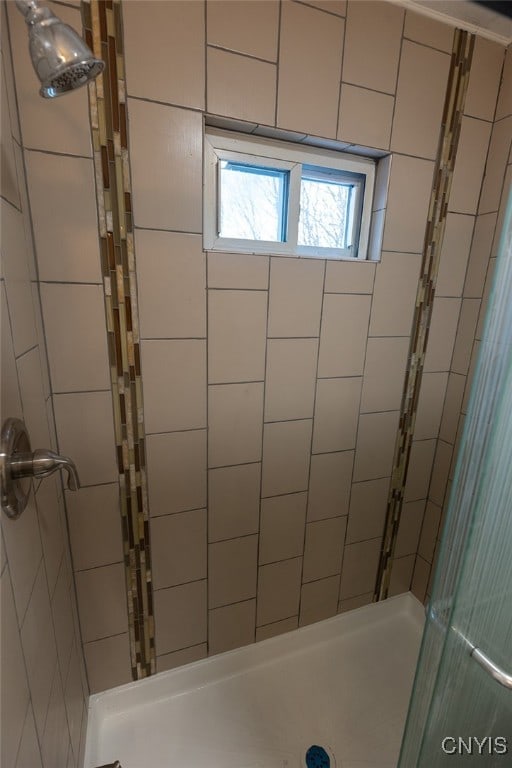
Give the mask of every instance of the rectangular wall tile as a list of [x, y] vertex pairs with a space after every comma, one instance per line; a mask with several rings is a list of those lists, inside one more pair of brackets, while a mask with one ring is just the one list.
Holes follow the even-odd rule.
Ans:
[[421, 259], [420, 254], [396, 253], [383, 253], [381, 262], [377, 266], [375, 285], [370, 322], [370, 336], [410, 336], [414, 310]]
[[299, 626], [303, 626], [332, 617], [336, 614], [337, 610], [339, 586], [339, 576], [335, 576], [322, 579], [309, 583], [303, 584], [301, 591], [301, 602], [299, 622]]
[[254, 289], [267, 290], [269, 285], [269, 257], [259, 254], [215, 253], [208, 253], [208, 288], [221, 288]]
[[311, 418], [313, 414], [318, 348], [318, 339], [269, 339], [267, 346], [267, 360], [265, 406], [265, 421], [274, 421], [307, 418]]
[[262, 449], [263, 405], [263, 383], [237, 384], [209, 386], [209, 409], [208, 462], [210, 468], [260, 461]]
[[208, 348], [208, 374], [210, 383], [225, 383], [264, 380], [265, 374], [266, 324], [267, 320], [267, 293], [256, 291], [216, 290], [209, 291], [208, 306], [209, 339]]
[[206, 658], [207, 654], [207, 643], [203, 643], [166, 654], [157, 657], [157, 672], [162, 672]]
[[429, 336], [429, 345], [425, 356], [424, 371], [449, 371], [452, 356], [461, 304], [461, 300], [457, 298], [450, 298], [436, 297], [432, 314]]
[[313, 260], [303, 259], [294, 259], [273, 257], [271, 261], [268, 336], [273, 337], [306, 337], [319, 335], [324, 273], [324, 264]]
[[274, 496], [280, 494], [303, 491], [307, 489], [309, 469], [312, 423], [311, 419], [296, 421], [268, 423], [264, 425], [262, 477], [262, 496]]
[[215, 543], [209, 545], [208, 571], [209, 591], [209, 608], [214, 608], [256, 597], [258, 536], [254, 535]]
[[502, 45], [496, 42], [477, 35], [475, 39], [475, 43], [468, 87], [464, 107], [465, 114], [474, 117], [489, 121], [494, 120], [496, 106], [504, 56], [504, 49]]
[[157, 516], [192, 509], [198, 509], [206, 505], [206, 446], [207, 435], [206, 430], [193, 430], [193, 431], [164, 434], [148, 435], [146, 439], [147, 451], [148, 482], [150, 515]]
[[417, 552], [417, 548], [422, 524], [426, 502], [424, 499], [405, 503], [402, 508], [402, 512], [400, 520], [399, 527], [394, 556], [398, 559], [408, 555], [413, 555]]
[[[183, 585], [155, 591], [154, 595], [157, 653], [159, 655], [206, 642], [207, 634], [207, 581], [203, 580]], [[175, 616], [180, 616], [182, 621], [176, 622]]]
[[206, 342], [201, 340], [146, 340], [141, 343], [142, 366], [144, 373], [144, 404], [145, 424], [147, 433], [165, 432], [179, 430], [198, 429], [206, 426]]
[[307, 493], [303, 492], [262, 499], [261, 504], [261, 524], [259, 550], [259, 565], [302, 556], [303, 552], [306, 515]]
[[341, 91], [338, 130], [337, 138], [344, 141], [382, 149], [388, 149], [390, 141], [394, 104], [393, 96], [362, 88], [344, 83], [341, 87]]
[[436, 288], [436, 296], [449, 296], [454, 297], [462, 295], [473, 234], [475, 218], [471, 216], [448, 213], [446, 221], [446, 225], [440, 259]]
[[486, 159], [487, 149], [491, 132], [491, 124], [483, 121], [468, 117], [462, 117], [460, 137], [449, 202], [449, 210], [460, 213], [475, 214], [477, 210]]
[[361, 414], [359, 421], [353, 480], [357, 481], [374, 479], [388, 476], [390, 475], [399, 417], [399, 411], [392, 411], [380, 413]]
[[512, 142], [512, 115], [494, 124], [489, 145], [489, 150], [478, 209], [479, 215], [495, 211], [499, 209], [504, 176]]
[[385, 223], [383, 245], [384, 250], [414, 253], [418, 253], [422, 251], [430, 199], [434, 165], [432, 161], [395, 154], [392, 165]]
[[412, 442], [407, 480], [404, 496], [405, 501], [414, 501], [427, 498], [429, 494], [429, 485], [436, 446], [436, 439], [418, 440]]
[[206, 508], [159, 517], [151, 521], [152, 549], [152, 570], [154, 589], [156, 590], [206, 578], [207, 574], [207, 513]]
[[389, 590], [389, 595], [393, 596], [410, 591], [411, 582], [415, 560], [415, 555], [409, 555], [404, 557], [394, 559], [391, 575]]
[[331, 519], [312, 522], [306, 525], [306, 534], [304, 551], [303, 574], [302, 578], [303, 582], [308, 582], [334, 575], [340, 572], [347, 521], [347, 517], [337, 517]]
[[207, 16], [208, 44], [253, 56], [270, 61], [277, 61], [277, 53], [279, 18], [279, 3], [275, 0], [258, 0], [249, 4], [241, 2], [231, 2], [224, 0], [207, 3]]
[[454, 30], [452, 26], [413, 11], [408, 10], [406, 13], [404, 29], [404, 37], [413, 41], [442, 50], [448, 53], [452, 52]]
[[340, 516], [348, 514], [348, 508], [354, 455], [353, 451], [338, 452], [312, 455], [308, 499], [308, 522], [323, 519]]
[[214, 48], [208, 47], [207, 56], [208, 77], [207, 84], [207, 110], [211, 113], [267, 125], [275, 125], [276, 65]]
[[90, 682], [91, 693], [97, 693], [122, 684], [132, 682], [130, 652], [128, 634], [124, 633], [119, 635], [84, 644], [84, 650], [86, 661], [88, 678]]
[[[318, 377], [357, 376], [363, 373], [365, 351], [371, 300], [369, 296], [351, 295], [339, 295], [329, 294], [324, 297], [318, 368]], [[350, 333], [342, 333], [339, 329], [351, 327]]]
[[354, 483], [352, 487], [346, 542], [348, 544], [380, 536], [383, 534], [390, 482], [389, 478], [380, 479]]
[[137, 257], [137, 278], [140, 327], [142, 338], [198, 338], [206, 336], [206, 280], [205, 257], [202, 251], [201, 237], [197, 235], [146, 230], [137, 230], [135, 234], [135, 242]]
[[344, 550], [343, 565], [340, 588], [340, 599], [342, 600], [373, 591], [375, 587], [375, 581], [377, 574], [377, 569], [381, 546], [381, 537], [347, 545]]
[[[326, 137], [336, 138], [337, 111], [344, 33], [344, 20], [295, 3], [284, 3], [282, 7], [279, 58], [279, 75], [277, 121], [278, 126]], [[301, 83], [301, 98], [297, 99], [297, 82]]]
[[369, 261], [357, 261], [355, 262], [328, 260], [326, 264], [325, 291], [331, 293], [343, 293], [372, 294], [375, 275], [375, 265]]
[[298, 616], [271, 623], [256, 628], [256, 641], [259, 641], [271, 638], [294, 630], [298, 628]]
[[20, 623], [23, 621], [38, 572], [42, 557], [42, 549], [37, 510], [33, 493], [30, 493], [28, 503], [22, 516], [18, 519], [11, 519], [5, 516], [2, 522], [2, 530], [7, 556], [10, 562], [10, 577], [12, 582], [15, 604]]
[[421, 440], [429, 438], [436, 438], [438, 435], [445, 397], [448, 379], [448, 372], [424, 372], [422, 378], [420, 393], [417, 410], [414, 435], [417, 440]]
[[83, 641], [87, 642], [122, 633], [127, 630], [128, 622], [125, 591], [125, 576], [123, 564], [119, 563], [79, 572], [75, 576]]
[[[66, 492], [66, 503], [74, 569], [81, 570], [106, 565], [122, 561], [123, 557], [121, 518], [119, 499], [119, 489], [116, 483], [81, 488], [80, 493]], [[101, 530], [101, 536], [97, 535]]]
[[257, 613], [257, 626], [264, 625], [283, 620], [298, 615], [301, 586], [302, 557], [286, 560], [281, 562], [260, 566], [258, 578]]
[[350, 450], [355, 447], [362, 377], [349, 378], [325, 379], [318, 380], [315, 410], [313, 440], [313, 453], [320, 453]]
[[369, 338], [367, 344], [361, 403], [361, 412], [372, 412], [390, 410], [396, 410], [400, 408], [403, 390], [405, 373], [410, 340], [406, 337], [382, 338]]
[[209, 541], [213, 542], [257, 533], [259, 525], [260, 485], [261, 464], [255, 463], [209, 470]]
[[210, 655], [225, 652], [254, 642], [255, 636], [256, 600], [253, 599], [214, 609], [209, 611], [209, 649]]

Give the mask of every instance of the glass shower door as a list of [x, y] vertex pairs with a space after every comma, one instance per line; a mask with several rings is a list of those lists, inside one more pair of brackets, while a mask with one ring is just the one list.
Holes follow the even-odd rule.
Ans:
[[447, 765], [512, 766], [512, 198], [510, 194], [502, 233], [495, 277], [455, 474], [443, 537], [398, 768], [434, 768]]

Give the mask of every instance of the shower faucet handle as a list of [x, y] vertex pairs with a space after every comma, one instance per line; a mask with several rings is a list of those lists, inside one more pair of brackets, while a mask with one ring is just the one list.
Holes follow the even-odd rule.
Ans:
[[[28, 467], [29, 475], [38, 478], [42, 478], [50, 475], [59, 469], [65, 469], [67, 473], [67, 487], [69, 490], [76, 491], [80, 488], [80, 483], [78, 473], [74, 462], [69, 458], [58, 454], [50, 450], [40, 449], [36, 449], [31, 456], [32, 468]], [[19, 475], [23, 477], [28, 475]]]

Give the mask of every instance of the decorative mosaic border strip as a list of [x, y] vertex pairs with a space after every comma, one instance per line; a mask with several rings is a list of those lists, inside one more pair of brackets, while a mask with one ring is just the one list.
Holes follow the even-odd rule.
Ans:
[[398, 431], [395, 449], [384, 536], [374, 599], [378, 600], [385, 599], [388, 594], [395, 546], [403, 503], [425, 357], [439, 266], [440, 255], [443, 242], [451, 187], [475, 40], [475, 35], [456, 28], [454, 35], [453, 47], [440, 135], [423, 249], [423, 256], [417, 293], [415, 309]]
[[105, 72], [89, 85], [89, 97], [97, 196], [102, 269], [105, 303], [118, 470], [128, 608], [130, 649], [133, 679], [138, 679], [154, 673], [156, 668], [146, 473], [136, 276], [128, 149], [121, 2], [117, 0], [89, 0], [81, 3], [85, 39], [97, 57], [105, 62]]

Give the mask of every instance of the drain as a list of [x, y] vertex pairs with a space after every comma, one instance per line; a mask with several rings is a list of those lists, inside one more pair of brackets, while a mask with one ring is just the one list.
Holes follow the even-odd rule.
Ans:
[[307, 751], [305, 759], [307, 768], [331, 768], [331, 763], [329, 755], [323, 747], [316, 745], [311, 745]]

